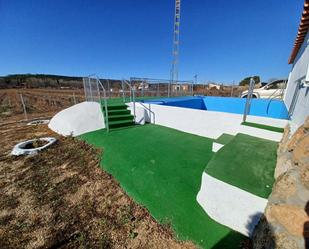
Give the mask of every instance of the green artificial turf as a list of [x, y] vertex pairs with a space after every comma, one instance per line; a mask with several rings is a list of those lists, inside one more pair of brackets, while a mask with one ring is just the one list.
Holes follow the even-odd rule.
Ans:
[[147, 208], [153, 217], [162, 223], [170, 223], [180, 239], [191, 240], [204, 248], [219, 248], [230, 249], [238, 248], [240, 242], [244, 237], [238, 233], [212, 220], [195, 200], [200, 187], [202, 174], [206, 165], [213, 155], [212, 150], [212, 140], [207, 138], [185, 133], [172, 129], [156, 125], [145, 125], [113, 131], [108, 133], [104, 130], [100, 130], [82, 135], [81, 138], [98, 147], [103, 148], [102, 167], [114, 176], [129, 195], [136, 201]]
[[215, 140], [215, 142], [220, 143], [218, 144], [222, 144], [224, 145], [230, 142], [234, 137], [233, 135], [223, 133], [220, 137]]
[[256, 123], [246, 122], [244, 122], [240, 125], [243, 125], [257, 128], [271, 131], [283, 133], [284, 131], [284, 129], [282, 128], [270, 126]]
[[274, 180], [274, 171], [276, 163], [276, 157], [277, 143], [272, 141], [241, 134], [237, 134], [235, 138], [217, 152], [213, 157], [206, 167], [205, 172], [210, 175], [218, 179], [256, 195], [267, 199], [271, 191]]

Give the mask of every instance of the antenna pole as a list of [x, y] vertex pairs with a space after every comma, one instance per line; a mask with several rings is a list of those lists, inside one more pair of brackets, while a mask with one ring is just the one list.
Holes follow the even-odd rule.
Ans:
[[168, 97], [173, 94], [172, 93], [173, 89], [171, 87], [174, 85], [172, 84], [176, 84], [175, 91], [177, 92], [178, 77], [178, 73], [179, 53], [179, 44], [180, 24], [180, 14], [181, 0], [175, 0], [175, 8], [174, 23], [173, 42], [173, 57], [171, 71], [171, 75], [169, 96]]

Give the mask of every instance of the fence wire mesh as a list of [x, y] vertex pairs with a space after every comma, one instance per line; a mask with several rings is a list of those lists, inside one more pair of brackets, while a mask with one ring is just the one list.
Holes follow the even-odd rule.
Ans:
[[96, 77], [92, 77], [90, 76], [88, 77], [84, 77], [83, 80], [84, 89], [85, 97], [86, 101], [96, 101], [96, 102], [100, 101], [101, 96], [100, 91], [99, 85], [99, 81]]
[[138, 97], [155, 97], [155, 96], [159, 97], [182, 96], [194, 95], [193, 94], [193, 81], [179, 81], [173, 83], [169, 80], [163, 79], [139, 78], [130, 78], [131, 85], [135, 89], [137, 98]]

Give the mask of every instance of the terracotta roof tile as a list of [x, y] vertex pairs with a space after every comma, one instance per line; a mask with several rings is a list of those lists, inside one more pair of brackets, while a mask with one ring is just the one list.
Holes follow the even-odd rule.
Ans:
[[288, 63], [291, 64], [293, 63], [304, 40], [307, 34], [309, 26], [309, 0], [305, 0], [303, 14], [302, 12], [302, 17], [300, 22], [297, 35], [292, 52], [291, 53]]

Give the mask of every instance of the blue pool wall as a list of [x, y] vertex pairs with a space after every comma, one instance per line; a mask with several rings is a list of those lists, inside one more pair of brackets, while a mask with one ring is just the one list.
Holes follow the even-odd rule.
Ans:
[[160, 104], [163, 105], [174, 106], [187, 108], [203, 110], [207, 110], [204, 102], [202, 98], [194, 97], [196, 98], [188, 97], [184, 97], [180, 98], [174, 98], [174, 101], [170, 101], [170, 99], [164, 99], [164, 101]]
[[[239, 114], [243, 114], [245, 106], [246, 100], [245, 98], [223, 97], [208, 96], [204, 97], [189, 97], [167, 98], [160, 99], [156, 100], [146, 101], [148, 103], [188, 108], [213, 111], [232, 113]], [[274, 99], [271, 100], [267, 99], [252, 99], [252, 101], [249, 115], [267, 117], [281, 119], [288, 119], [288, 112], [286, 107], [283, 101]]]
[[[250, 111], [249, 115], [268, 117], [276, 118], [281, 119], [288, 119], [288, 112], [285, 105], [283, 101], [279, 100], [271, 99], [273, 100], [265, 99], [252, 99]], [[243, 114], [245, 106], [246, 100], [247, 99], [241, 98], [214, 97], [209, 96], [203, 98], [207, 110], [216, 111], [226, 112], [239, 114]]]

